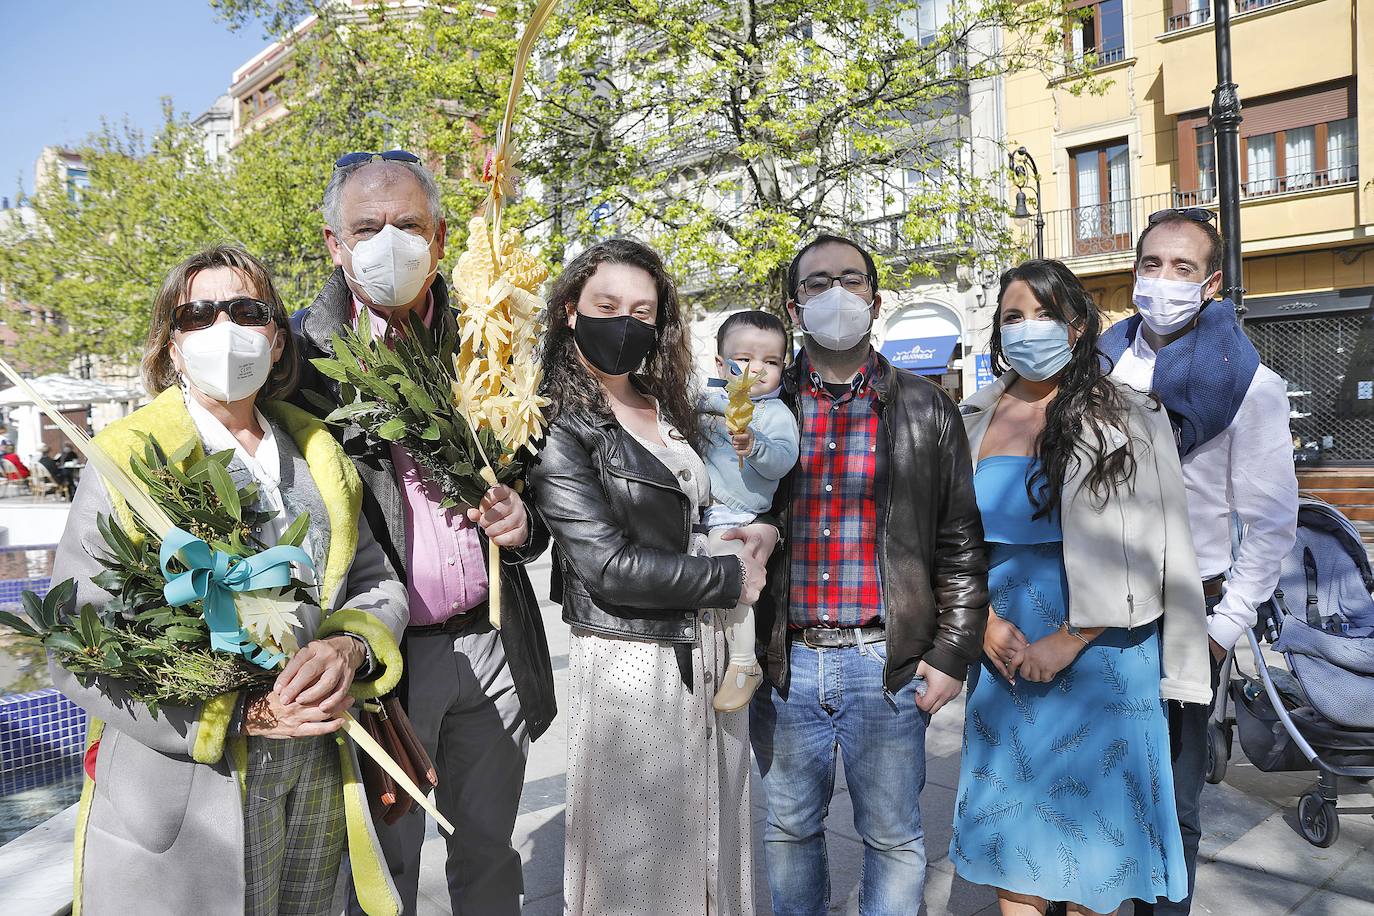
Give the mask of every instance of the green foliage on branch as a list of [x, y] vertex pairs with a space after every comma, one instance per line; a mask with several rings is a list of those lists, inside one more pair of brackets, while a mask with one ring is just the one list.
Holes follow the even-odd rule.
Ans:
[[[528, 195], [505, 214], [557, 265], [567, 251], [611, 234], [636, 234], [665, 252], [684, 286], [704, 298], [778, 307], [785, 264], [800, 243], [824, 228], [865, 239], [880, 257], [885, 283], [936, 272], [952, 262], [996, 268], [1017, 255], [999, 172], [1010, 137], [968, 136], [958, 115], [968, 97], [1005, 73], [1040, 70], [1071, 91], [1098, 90], [1090, 58], [1064, 63], [1067, 0], [564, 0], [539, 47], [513, 138]], [[272, 88], [287, 116], [260, 115], [225, 161], [207, 161], [199, 130], [167, 101], [163, 126], [152, 134], [107, 122], [75, 151], [87, 162], [90, 184], [73, 201], [60, 183], [50, 182], [29, 199], [37, 220], [0, 232], [0, 282], [9, 297], [61, 318], [20, 328], [17, 359], [34, 371], [62, 370], [78, 352], [133, 361], [145, 336], [153, 297], [167, 271], [208, 243], [237, 242], [266, 261], [290, 310], [308, 305], [334, 267], [322, 239], [321, 197], [336, 158], [347, 151], [407, 148], [422, 156], [437, 174], [451, 231], [446, 248], [461, 251], [466, 222], [484, 195], [477, 169], [505, 98], [516, 38], [530, 0], [455, 0], [441, 4], [354, 4], [319, 0], [209, 0], [231, 29], [258, 23], [287, 44], [285, 77]], [[972, 168], [976, 157], [994, 164], [990, 172]]]

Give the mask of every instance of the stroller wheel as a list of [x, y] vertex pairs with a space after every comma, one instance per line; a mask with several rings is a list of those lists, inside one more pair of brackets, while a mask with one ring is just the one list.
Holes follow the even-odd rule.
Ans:
[[1304, 838], [1311, 844], [1320, 848], [1327, 848], [1334, 844], [1339, 834], [1339, 822], [1334, 803], [1325, 801], [1318, 792], [1313, 791], [1302, 796], [1299, 803], [1298, 812], [1299, 827]]
[[1208, 724], [1207, 741], [1207, 755], [1206, 782], [1210, 784], [1218, 784], [1225, 778], [1229, 756], [1229, 750], [1227, 737], [1223, 732], [1222, 727], [1216, 723], [1212, 722]]

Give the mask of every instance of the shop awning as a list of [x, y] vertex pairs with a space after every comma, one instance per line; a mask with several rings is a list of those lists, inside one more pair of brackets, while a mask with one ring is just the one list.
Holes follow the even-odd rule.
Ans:
[[[140, 390], [94, 380], [81, 379], [65, 375], [55, 374], [42, 376], [29, 380], [31, 386], [42, 396], [59, 408], [77, 408], [99, 403], [118, 403], [140, 400], [143, 396]], [[0, 391], [0, 406], [11, 407], [32, 404], [31, 400], [17, 385]]]
[[935, 375], [944, 373], [947, 369], [952, 353], [959, 340], [958, 335], [888, 340], [882, 344], [881, 351], [894, 365], [919, 374]]

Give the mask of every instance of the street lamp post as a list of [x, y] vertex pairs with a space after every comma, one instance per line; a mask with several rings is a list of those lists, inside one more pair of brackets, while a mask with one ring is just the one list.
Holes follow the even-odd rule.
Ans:
[[1029, 211], [1024, 186], [1028, 174], [1035, 186], [1035, 218], [1034, 223], [1036, 235], [1035, 255], [1038, 260], [1044, 258], [1044, 228], [1045, 224], [1041, 204], [1041, 188], [1039, 172], [1034, 160], [1025, 147], [1021, 146], [1009, 155], [1010, 169], [1017, 179], [1018, 192], [1016, 196], [1013, 217], [1018, 220], [1029, 220], [1031, 216]]
[[1239, 149], [1239, 126], [1242, 120], [1240, 99], [1237, 85], [1232, 81], [1231, 60], [1230, 0], [1213, 0], [1215, 7], [1215, 34], [1217, 78], [1210, 118], [1216, 144], [1217, 176], [1221, 233], [1226, 242], [1223, 269], [1223, 292], [1234, 304], [1239, 319], [1244, 315], [1240, 214]]

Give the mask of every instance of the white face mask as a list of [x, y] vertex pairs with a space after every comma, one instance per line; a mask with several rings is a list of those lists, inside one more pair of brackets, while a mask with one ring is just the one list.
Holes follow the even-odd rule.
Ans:
[[1202, 284], [1183, 281], [1137, 276], [1134, 284], [1133, 301], [1140, 313], [1144, 322], [1157, 334], [1168, 335], [1184, 327], [1195, 318], [1202, 308]]
[[1003, 354], [1010, 365], [1022, 377], [1032, 381], [1043, 381], [1054, 377], [1068, 365], [1072, 357], [1068, 326], [1056, 320], [1034, 319], [1003, 325], [1000, 330]]
[[858, 345], [869, 332], [872, 322], [872, 303], [840, 286], [836, 285], [800, 306], [803, 330], [825, 349], [837, 352], [847, 351]]
[[183, 374], [191, 385], [210, 398], [227, 403], [241, 400], [254, 394], [266, 383], [272, 368], [273, 340], [262, 334], [241, 327], [228, 320], [186, 335], [180, 345], [173, 343], [182, 354]]
[[433, 242], [386, 224], [381, 231], [349, 248], [354, 274], [345, 273], [346, 277], [358, 285], [373, 305], [386, 308], [402, 306], [414, 300], [437, 269], [437, 262], [431, 269], [429, 248]]

